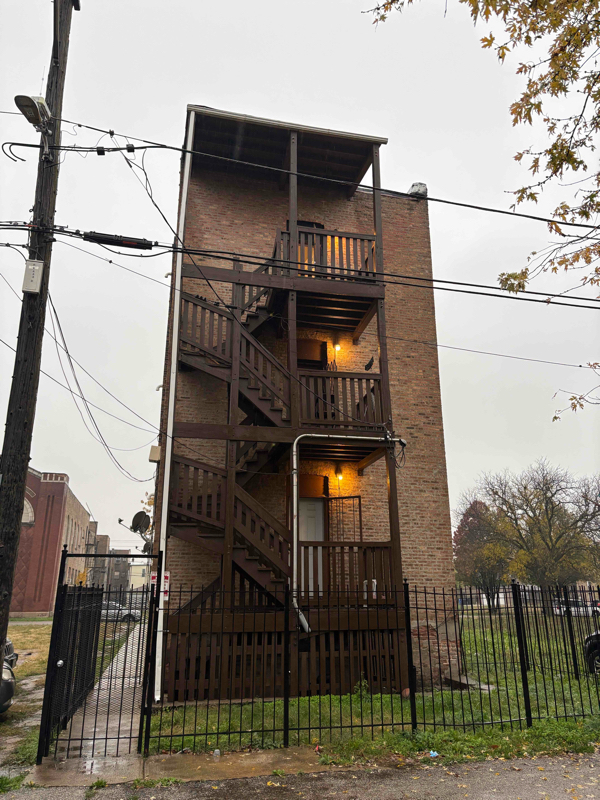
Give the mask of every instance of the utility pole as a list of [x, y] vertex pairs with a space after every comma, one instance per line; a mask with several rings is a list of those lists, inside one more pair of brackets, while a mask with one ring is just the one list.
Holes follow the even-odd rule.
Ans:
[[23, 293], [18, 339], [0, 465], [0, 666], [3, 660], [20, 534], [40, 372], [43, 335], [48, 292], [60, 155], [52, 146], [60, 144], [62, 109], [72, 12], [79, 9], [79, 0], [54, 0], [54, 37], [45, 98], [52, 117], [48, 134], [42, 137], [43, 146], [40, 150], [32, 224], [29, 242], [29, 259], [44, 263], [39, 293]]

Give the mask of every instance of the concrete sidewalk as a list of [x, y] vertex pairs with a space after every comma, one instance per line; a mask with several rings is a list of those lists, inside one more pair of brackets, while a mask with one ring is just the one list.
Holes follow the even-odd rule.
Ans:
[[[589, 756], [565, 756], [550, 758], [498, 760], [444, 767], [440, 765], [393, 768], [348, 769], [326, 768], [320, 772], [299, 775], [291, 771], [282, 776], [267, 776], [247, 778], [212, 779], [162, 787], [155, 784], [144, 787], [131, 784], [112, 785], [97, 791], [93, 796], [99, 800], [196, 800], [247, 800], [252, 796], [290, 800], [322, 800], [333, 797], [342, 800], [404, 800], [416, 798], [427, 800], [455, 800], [466, 798], [473, 800], [559, 800], [600, 800], [600, 754]], [[9, 792], [5, 797], [18, 800], [84, 800], [84, 787], [62, 787], [24, 788], [16, 792]], [[259, 767], [262, 754], [252, 753], [247, 756], [250, 769], [254, 759]]]

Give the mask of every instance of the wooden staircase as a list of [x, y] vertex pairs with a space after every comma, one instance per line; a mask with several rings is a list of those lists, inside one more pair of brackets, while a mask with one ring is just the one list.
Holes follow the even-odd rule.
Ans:
[[237, 478], [237, 483], [242, 486], [246, 486], [249, 481], [263, 470], [267, 466], [274, 466], [278, 458], [286, 447], [277, 444], [264, 442], [239, 442], [236, 462]]
[[[215, 553], [223, 555], [225, 544], [225, 512], [227, 497], [227, 471], [216, 466], [174, 455], [169, 506], [169, 533], [177, 537], [200, 544]], [[240, 485], [236, 483], [233, 510], [233, 562], [236, 567], [267, 592], [275, 595], [285, 587], [291, 572], [291, 537], [287, 527], [278, 520]]]
[[[248, 413], [249, 406], [257, 409], [269, 423], [275, 426], [290, 426], [290, 377], [286, 369], [246, 328], [258, 328], [253, 323], [264, 319], [265, 306], [253, 306], [258, 309], [242, 320], [239, 357], [240, 370], [239, 383], [239, 406]], [[231, 384], [233, 326], [238, 324], [230, 311], [193, 295], [182, 293], [179, 361]]]

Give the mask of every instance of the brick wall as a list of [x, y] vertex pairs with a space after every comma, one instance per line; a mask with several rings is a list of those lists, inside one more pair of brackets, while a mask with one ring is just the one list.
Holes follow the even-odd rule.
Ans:
[[[436, 341], [433, 290], [387, 284], [385, 308], [388, 338], [388, 360], [394, 429], [407, 441], [406, 464], [397, 474], [404, 576], [412, 583], [431, 586], [454, 585], [450, 525], [437, 350], [405, 340]], [[188, 247], [232, 251], [269, 257], [277, 229], [285, 228], [288, 212], [288, 195], [269, 180], [194, 170], [191, 178], [186, 219], [185, 241]], [[385, 272], [424, 278], [432, 275], [427, 202], [383, 195], [382, 200]], [[298, 218], [322, 223], [327, 229], [372, 233], [372, 195], [358, 191], [350, 201], [338, 189], [300, 187]], [[226, 422], [226, 385], [203, 374], [178, 371], [176, 419], [184, 421]], [[357, 476], [356, 465], [344, 464], [343, 494], [361, 494], [363, 503], [365, 538], [386, 539], [389, 535], [385, 466], [382, 460], [366, 470], [363, 477]], [[167, 563], [173, 583], [206, 583], [217, 567], [214, 559], [198, 548], [170, 538]], [[374, 319], [356, 346], [348, 335], [340, 334], [341, 350], [336, 354], [338, 369], [362, 371], [370, 357], [377, 354], [376, 323]], [[279, 518], [285, 520], [285, 475], [259, 477], [247, 488]], [[187, 452], [176, 442], [176, 452], [195, 458], [209, 457], [224, 465], [225, 454], [223, 442], [190, 440]], [[258, 338], [285, 364], [288, 342], [267, 331]], [[217, 297], [202, 278], [184, 278], [182, 289], [214, 301]], [[297, 336], [328, 341], [328, 360], [334, 357], [332, 332], [300, 329]], [[304, 463], [301, 470], [333, 477], [334, 463]], [[198, 263], [229, 268], [230, 262], [198, 256]], [[230, 284], [213, 284], [223, 301], [230, 300]], [[162, 427], [166, 426], [167, 395], [164, 391]], [[169, 369], [170, 331], [164, 377]], [[159, 482], [158, 508], [161, 502]], [[330, 484], [337, 491], [335, 479]]]

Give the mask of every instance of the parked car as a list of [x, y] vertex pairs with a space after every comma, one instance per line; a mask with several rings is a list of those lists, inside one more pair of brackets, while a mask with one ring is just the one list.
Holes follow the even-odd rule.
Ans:
[[11, 640], [7, 638], [5, 644], [4, 661], [8, 663], [9, 667], [14, 670], [18, 660], [18, 654], [14, 651], [14, 646]]
[[2, 678], [0, 682], [0, 715], [5, 713], [9, 709], [13, 702], [15, 690], [15, 679], [14, 672], [6, 660], [3, 665]]
[[[591, 617], [600, 615], [600, 602], [596, 601], [579, 600], [569, 599], [568, 604], [572, 616], [577, 617]], [[562, 600], [554, 602], [554, 614], [560, 616], [565, 616], [567, 612], [567, 605], [566, 601]]]
[[586, 663], [589, 671], [592, 674], [600, 675], [600, 631], [597, 631], [587, 636], [584, 641], [584, 651]]
[[103, 601], [102, 605], [101, 616], [101, 620], [116, 622], [138, 622], [141, 618], [141, 613], [137, 609], [125, 607], [113, 601]]

